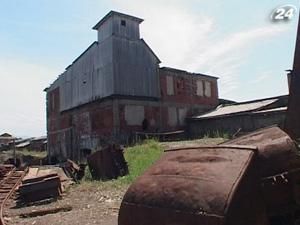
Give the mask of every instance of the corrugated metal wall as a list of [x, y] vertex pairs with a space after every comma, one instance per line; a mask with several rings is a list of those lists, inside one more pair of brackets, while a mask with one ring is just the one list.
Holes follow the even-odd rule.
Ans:
[[[116, 36], [122, 37], [126, 39], [135, 40], [139, 40], [140, 38], [139, 26], [139, 22], [137, 22], [133, 20], [118, 15], [114, 15], [112, 20], [113, 22], [113, 34]], [[125, 26], [121, 25], [121, 20], [127, 21]]]
[[121, 26], [122, 17], [113, 16], [113, 18], [104, 22], [98, 32], [99, 41], [93, 44], [67, 68], [65, 72], [52, 84], [49, 90], [50, 91], [57, 87], [60, 87], [60, 111], [67, 110], [92, 101], [97, 99], [106, 97], [112, 95], [125, 95], [155, 97], [159, 97], [160, 90], [159, 86], [158, 69], [159, 61], [149, 48], [144, 41], [139, 39], [139, 23], [135, 21], [126, 20], [126, 26]]
[[156, 97], [160, 97], [160, 92], [158, 72], [158, 61], [141, 40], [133, 41], [117, 37], [113, 37], [113, 50], [114, 66], [115, 94], [124, 95], [139, 96]]
[[112, 46], [112, 39], [110, 38], [99, 44], [95, 43], [64, 72], [50, 88], [49, 92], [56, 87], [60, 87], [60, 111], [62, 111], [87, 103], [96, 99], [109, 96], [113, 94], [113, 79]]

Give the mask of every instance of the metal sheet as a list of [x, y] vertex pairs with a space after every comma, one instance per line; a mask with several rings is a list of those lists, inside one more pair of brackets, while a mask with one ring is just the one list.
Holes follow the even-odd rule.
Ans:
[[258, 147], [258, 158], [259, 162], [257, 164], [259, 173], [261, 177], [266, 177], [294, 169], [300, 168], [300, 160], [297, 151], [298, 151], [296, 146], [292, 139], [283, 131], [278, 127], [271, 127], [262, 129], [226, 142], [222, 144], [239, 145], [253, 145]]
[[[161, 159], [154, 165], [130, 187], [124, 197], [121, 207], [119, 217], [119, 225], [133, 225], [138, 224], [149, 225], [162, 224], [166, 225], [177, 224], [223, 224], [225, 215], [245, 173], [254, 156], [253, 148], [247, 148], [241, 147], [237, 148], [228, 146], [225, 147], [219, 146], [213, 147], [206, 147], [187, 149], [178, 149], [165, 152]], [[149, 221], [144, 218], [151, 218]]]
[[239, 103], [227, 106], [219, 106], [218, 108], [211, 112], [198, 116], [192, 117], [194, 118], [201, 119], [206, 118], [210, 118], [222, 116], [232, 114], [246, 112], [258, 110], [269, 105], [278, 101], [278, 98], [273, 98], [275, 99], [264, 100], [254, 101], [256, 102]]

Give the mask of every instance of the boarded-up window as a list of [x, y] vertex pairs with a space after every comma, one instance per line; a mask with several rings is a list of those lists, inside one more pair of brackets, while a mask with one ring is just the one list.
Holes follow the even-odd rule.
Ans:
[[197, 86], [197, 90], [196, 94], [199, 96], [203, 96], [204, 92], [203, 94], [204, 91], [203, 88], [203, 84], [202, 80], [197, 80], [196, 84]]
[[125, 118], [127, 125], [132, 126], [141, 126], [144, 119], [144, 108], [143, 106], [127, 105], [125, 107]]
[[174, 95], [174, 85], [173, 78], [172, 76], [168, 76], [166, 77], [167, 91], [167, 95]]
[[179, 123], [181, 126], [185, 125], [185, 121], [187, 113], [187, 109], [185, 108], [180, 108], [178, 111]]
[[211, 83], [209, 81], [205, 81], [205, 96], [207, 97], [211, 97]]
[[168, 125], [172, 127], [178, 126], [177, 125], [177, 111], [175, 107], [168, 107]]

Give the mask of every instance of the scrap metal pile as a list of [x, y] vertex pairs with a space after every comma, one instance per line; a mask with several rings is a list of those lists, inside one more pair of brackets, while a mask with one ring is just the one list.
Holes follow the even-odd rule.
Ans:
[[20, 203], [28, 203], [43, 200], [45, 199], [56, 198], [60, 196], [62, 192], [62, 190], [60, 178], [57, 173], [53, 172], [47, 172], [47, 174], [43, 175], [38, 175], [39, 168], [30, 168], [29, 172], [23, 180], [21, 185], [18, 190], [18, 196], [19, 194], [18, 201]]
[[18, 189], [18, 204], [25, 204], [40, 201], [42, 200], [55, 199], [61, 196], [61, 195], [69, 185], [73, 184], [77, 174], [80, 169], [78, 165], [69, 159], [68, 161], [59, 166], [40, 166], [30, 167], [27, 174], [22, 181], [22, 183]]
[[16, 169], [13, 165], [0, 165], [0, 225], [4, 225], [5, 223], [3, 216], [3, 212], [6, 202], [13, 194], [15, 190], [21, 182], [27, 171], [26, 169], [24, 170], [20, 170]]

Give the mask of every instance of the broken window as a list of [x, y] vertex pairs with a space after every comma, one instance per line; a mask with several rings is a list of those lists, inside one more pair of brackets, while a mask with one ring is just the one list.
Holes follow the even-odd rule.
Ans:
[[121, 26], [126, 26], [126, 21], [125, 20], [121, 20]]
[[205, 93], [204, 93], [206, 97], [211, 97], [211, 82], [207, 81], [205, 81]]
[[143, 122], [145, 114], [144, 110], [144, 106], [128, 105], [126, 105], [125, 108], [125, 116], [126, 124], [130, 126], [141, 126]]
[[179, 95], [184, 93], [184, 80], [185, 79], [181, 78], [177, 80], [176, 84], [177, 94]]
[[177, 111], [176, 107], [168, 107], [168, 125], [171, 127], [176, 127], [178, 122]]
[[172, 76], [168, 76], [166, 77], [167, 91], [167, 95], [174, 95], [174, 85], [173, 78]]
[[196, 83], [197, 88], [196, 91], [196, 95], [199, 96], [203, 96], [204, 92], [203, 94], [204, 90], [203, 89], [203, 84], [202, 80], [197, 80]]
[[180, 108], [179, 107], [178, 112], [179, 125], [183, 126], [184, 124], [185, 126], [185, 122], [187, 114], [187, 108]]

